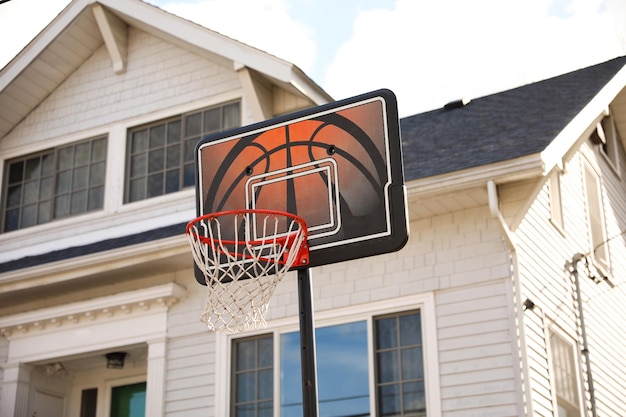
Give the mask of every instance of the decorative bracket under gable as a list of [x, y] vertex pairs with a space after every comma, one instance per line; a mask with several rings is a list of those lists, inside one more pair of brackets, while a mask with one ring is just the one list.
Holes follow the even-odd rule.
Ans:
[[94, 4], [92, 10], [102, 36], [108, 51], [113, 65], [113, 69], [116, 74], [122, 74], [126, 72], [127, 50], [128, 26], [121, 19], [105, 9], [99, 4]]

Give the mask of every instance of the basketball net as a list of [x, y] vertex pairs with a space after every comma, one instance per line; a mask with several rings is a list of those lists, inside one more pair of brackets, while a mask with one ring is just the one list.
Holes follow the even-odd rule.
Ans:
[[232, 333], [261, 328], [266, 326], [265, 318], [268, 308], [269, 301], [277, 286], [292, 266], [305, 266], [308, 262], [308, 234], [306, 224], [300, 217], [283, 212], [267, 210], [237, 210], [203, 215], [188, 223], [186, 231], [196, 266], [204, 275], [207, 289], [207, 299], [201, 318], [210, 331], [217, 332], [225, 330]]

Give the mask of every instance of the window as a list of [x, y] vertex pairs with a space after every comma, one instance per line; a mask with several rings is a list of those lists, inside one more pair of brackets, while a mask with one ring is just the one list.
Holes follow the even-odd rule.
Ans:
[[377, 408], [379, 416], [426, 416], [426, 411], [421, 326], [419, 311], [411, 313], [376, 319], [376, 334]]
[[3, 188], [3, 207], [2, 232], [8, 232], [103, 208], [107, 141], [105, 137], [98, 137], [8, 161], [6, 165]]
[[594, 261], [604, 272], [608, 272], [608, 252], [606, 242], [606, 234], [604, 221], [601, 186], [599, 177], [589, 163], [584, 163], [584, 175], [586, 190], [588, 224], [591, 244], [590, 252]]
[[[381, 316], [316, 328], [316, 339], [318, 398], [319, 417], [378, 416], [426, 416], [425, 375], [420, 311], [412, 311]], [[237, 339], [233, 341], [233, 364], [231, 370], [231, 416], [244, 417], [273, 416], [274, 385], [272, 375], [279, 380], [279, 416], [284, 417], [302, 416], [302, 388], [299, 331], [264, 335], [257, 338]], [[279, 352], [280, 358], [276, 361], [272, 361], [272, 351]]]
[[232, 379], [234, 387], [233, 391], [234, 395], [233, 408], [230, 415], [241, 417], [271, 417], [273, 413], [273, 339], [271, 335], [233, 341], [234, 358]]
[[126, 202], [134, 202], [178, 191], [195, 184], [195, 146], [199, 139], [206, 135], [240, 126], [240, 102], [236, 102], [191, 113], [178, 117], [135, 128], [130, 131], [127, 144]]
[[550, 206], [551, 222], [560, 230], [564, 230], [563, 217], [562, 205], [561, 196], [561, 187], [560, 183], [561, 175], [560, 171], [555, 171], [550, 175], [549, 180]]
[[551, 331], [549, 340], [552, 363], [552, 377], [555, 390], [558, 413], [558, 417], [577, 417], [581, 416], [579, 394], [579, 381], [575, 359], [575, 355], [574, 346], [556, 333]]

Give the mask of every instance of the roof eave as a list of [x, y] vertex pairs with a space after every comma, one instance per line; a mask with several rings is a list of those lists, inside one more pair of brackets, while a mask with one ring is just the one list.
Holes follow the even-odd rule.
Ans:
[[407, 191], [409, 196], [419, 196], [423, 198], [432, 195], [450, 193], [475, 187], [485, 186], [489, 180], [499, 184], [544, 176], [545, 166], [540, 154], [534, 154], [523, 157], [496, 163], [419, 179], [407, 181]]

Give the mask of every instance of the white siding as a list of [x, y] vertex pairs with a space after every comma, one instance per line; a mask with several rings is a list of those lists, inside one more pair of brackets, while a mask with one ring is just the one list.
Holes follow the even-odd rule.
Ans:
[[[590, 161], [602, 170], [603, 195], [608, 238], [626, 230], [626, 222], [624, 218], [626, 189], [624, 184], [597, 154], [585, 146], [584, 153], [575, 154], [566, 164], [561, 183], [564, 215], [564, 235], [551, 225], [550, 220], [548, 185], [543, 187], [530, 207], [516, 232], [519, 244], [520, 276], [523, 285], [522, 299], [529, 298], [536, 303], [535, 311], [526, 311], [524, 322], [526, 330], [534, 416], [553, 416], [553, 408], [546, 349], [545, 331], [549, 325], [555, 325], [582, 345], [574, 285], [572, 276], [565, 264], [577, 253], [589, 253], [590, 247], [586, 217], [583, 178], [583, 159]], [[577, 264], [580, 280], [585, 321], [595, 389], [596, 404], [598, 415], [623, 415], [626, 411], [626, 401], [617, 393], [625, 391], [623, 376], [626, 371], [626, 361], [623, 354], [626, 349], [626, 340], [622, 337], [626, 332], [623, 285], [626, 271], [625, 265], [624, 238], [610, 244], [612, 274], [610, 278], [616, 287], [612, 288], [605, 282], [597, 283], [587, 277], [583, 261]], [[579, 357], [582, 381], [586, 381], [584, 358]]]

